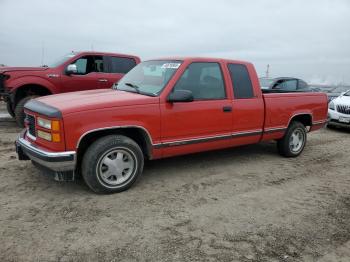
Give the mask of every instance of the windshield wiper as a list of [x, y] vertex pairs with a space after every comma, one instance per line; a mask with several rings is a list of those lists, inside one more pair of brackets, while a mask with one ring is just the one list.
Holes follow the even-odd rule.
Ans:
[[132, 91], [130, 89], [128, 90], [120, 88], [118, 88], [119, 84], [117, 83], [116, 82], [112, 88], [116, 90], [125, 91], [127, 91], [149, 96], [156, 97], [157, 95], [153, 93], [150, 93], [142, 91], [139, 89], [140, 87], [134, 84], [130, 83], [124, 83], [124, 85], [128, 86], [133, 88]]
[[133, 88], [139, 95], [140, 93], [139, 86], [136, 85], [131, 83], [125, 83], [125, 85], [126, 85]]

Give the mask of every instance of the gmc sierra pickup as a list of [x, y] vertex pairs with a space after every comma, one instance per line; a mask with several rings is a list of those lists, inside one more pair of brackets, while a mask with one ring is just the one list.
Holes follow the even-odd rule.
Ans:
[[36, 97], [41, 96], [66, 92], [77, 91], [101, 88], [109, 88], [134, 66], [140, 62], [140, 58], [128, 55], [111, 53], [91, 52], [82, 52], [76, 53], [72, 52], [48, 66], [38, 67], [0, 67], [0, 100], [5, 100], [9, 114], [16, 119], [18, 125], [23, 126], [24, 117], [23, 106], [29, 100]]
[[179, 155], [256, 143], [269, 140], [276, 140], [279, 153], [287, 157], [296, 157], [303, 151], [307, 138], [307, 132], [319, 129], [327, 122], [327, 97], [324, 93], [306, 92], [283, 92], [270, 90], [265, 95], [259, 85], [258, 77], [252, 64], [246, 62], [222, 59], [202, 58], [172, 58], [146, 61], [139, 64], [128, 73], [111, 90], [95, 90], [48, 96], [32, 100], [25, 105], [26, 127], [16, 141], [16, 148], [20, 160], [31, 160], [36, 166], [54, 174], [56, 180], [72, 180], [76, 174], [82, 174], [87, 185], [95, 192], [104, 193], [120, 192], [129, 188], [142, 173], [145, 159], [157, 159]]

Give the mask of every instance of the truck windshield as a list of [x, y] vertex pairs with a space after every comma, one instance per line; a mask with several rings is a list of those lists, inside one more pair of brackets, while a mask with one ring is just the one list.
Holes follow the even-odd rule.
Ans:
[[68, 60], [69, 59], [75, 56], [77, 54], [73, 53], [71, 53], [64, 55], [65, 56], [59, 58], [52, 62], [48, 64], [48, 67], [56, 67], [62, 64]]
[[158, 96], [180, 66], [183, 61], [165, 60], [154, 60], [152, 61], [146, 61], [139, 64], [135, 67], [129, 72], [113, 87], [114, 89], [132, 92], [136, 92], [142, 94], [154, 96]]

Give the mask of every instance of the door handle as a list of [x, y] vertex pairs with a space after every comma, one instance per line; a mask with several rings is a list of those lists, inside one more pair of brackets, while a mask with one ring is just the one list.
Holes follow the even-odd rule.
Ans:
[[223, 112], [232, 112], [232, 106], [224, 106], [223, 108]]
[[102, 82], [107, 82], [109, 80], [105, 79], [100, 79], [97, 81]]

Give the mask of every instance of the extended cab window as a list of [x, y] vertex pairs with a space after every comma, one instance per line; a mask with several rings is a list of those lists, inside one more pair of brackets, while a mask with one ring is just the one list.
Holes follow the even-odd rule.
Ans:
[[134, 59], [125, 57], [107, 57], [107, 59], [109, 62], [109, 67], [108, 72], [111, 73], [120, 73], [124, 74], [130, 71], [136, 65], [136, 61]]
[[209, 63], [195, 62], [190, 64], [176, 84], [173, 90], [188, 90], [192, 92], [194, 100], [202, 100], [223, 99], [226, 97], [225, 88], [221, 71], [219, 63]]
[[228, 68], [229, 70], [233, 88], [234, 94], [234, 98], [237, 99], [242, 99], [253, 98], [254, 96], [253, 86], [252, 85], [248, 71], [245, 65], [239, 64], [228, 64]]
[[104, 72], [104, 65], [102, 56], [85, 56], [80, 58], [73, 63], [74, 64], [77, 66], [77, 74], [84, 75], [93, 72]]

